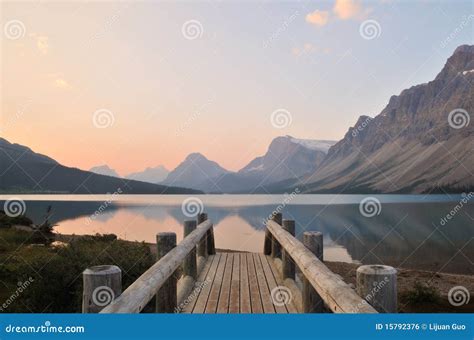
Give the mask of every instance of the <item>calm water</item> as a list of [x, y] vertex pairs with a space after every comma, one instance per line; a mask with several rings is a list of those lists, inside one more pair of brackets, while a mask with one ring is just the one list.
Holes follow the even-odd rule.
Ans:
[[[379, 214], [368, 218], [360, 213], [360, 202], [367, 196], [353, 195], [300, 195], [293, 198], [276, 195], [237, 195], [233, 196], [210, 195], [198, 196], [215, 227], [216, 247], [223, 249], [231, 249], [262, 252], [264, 232], [263, 222], [275, 209], [280, 208], [285, 218], [296, 220], [297, 237], [301, 238], [302, 232], [306, 230], [316, 230], [324, 233], [325, 260], [368, 264], [379, 263], [410, 268], [469, 274], [474, 274], [474, 200], [457, 210], [462, 196], [420, 196], [382, 195], [374, 196], [381, 202]], [[48, 205], [53, 207], [53, 222], [57, 224], [56, 231], [66, 234], [114, 233], [122, 239], [154, 242], [156, 233], [163, 231], [177, 232], [178, 242], [182, 237], [182, 222], [187, 219], [182, 210], [182, 203], [186, 196], [119, 196], [109, 204], [110, 196], [25, 196], [20, 197], [26, 201], [26, 214], [36, 222], [41, 222]], [[440, 222], [443, 217], [456, 210], [454, 217], [446, 223]], [[101, 212], [91, 219], [97, 210]], [[0, 199], [8, 199], [4, 195]]]

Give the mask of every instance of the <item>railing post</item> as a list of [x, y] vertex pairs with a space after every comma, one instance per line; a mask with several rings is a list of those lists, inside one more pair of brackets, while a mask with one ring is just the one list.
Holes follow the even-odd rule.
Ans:
[[122, 291], [121, 272], [120, 268], [114, 265], [102, 265], [98, 266], [94, 266], [86, 269], [83, 273], [83, 290], [82, 313], [97, 313], [99, 312], [116, 298], [118, 298]]
[[[211, 227], [207, 232], [206, 236], [207, 250], [207, 254], [209, 255], [213, 255], [216, 253], [215, 250], [215, 242], [214, 237], [213, 226], [211, 226]], [[208, 217], [207, 213], [200, 213], [198, 216], [197, 221], [198, 225], [208, 219]]]
[[[303, 313], [322, 313], [323, 311], [324, 304], [322, 299], [309, 282], [306, 278], [303, 281], [303, 298], [302, 296], [303, 304]], [[321, 261], [323, 261], [323, 235], [321, 232], [311, 231], [306, 231], [303, 235], [303, 243], [305, 247], [309, 250]]]
[[[281, 258], [281, 247], [277, 240], [272, 236], [271, 239], [271, 254], [272, 258]], [[282, 214], [280, 213], [275, 213], [272, 218], [273, 219], [271, 220], [280, 225], [282, 225]]]
[[[283, 280], [289, 278], [294, 280], [295, 278], [295, 265], [293, 261], [289, 255], [288, 252], [283, 249], [282, 250], [282, 272]], [[283, 220], [282, 226], [284, 230], [285, 230], [293, 236], [295, 236], [295, 221], [293, 220]]]
[[[156, 313], [173, 313], [177, 305], [177, 279], [175, 274], [173, 273], [162, 287], [158, 291], [156, 295]], [[156, 238], [157, 248], [157, 261], [166, 255], [171, 250], [176, 247], [176, 234], [169, 232], [163, 232], [157, 234]]]
[[[197, 248], [198, 256], [203, 257], [207, 257], [208, 255], [208, 244], [209, 242], [208, 237], [209, 233], [206, 233], [206, 234], [201, 240], [198, 244]], [[207, 214], [203, 213], [197, 216], [197, 225], [198, 225], [203, 222], [207, 219]]]
[[380, 313], [397, 313], [397, 273], [396, 269], [390, 266], [382, 265], [363, 265], [358, 268], [356, 273], [357, 293], [363, 298]]
[[[193, 248], [189, 254], [186, 258], [183, 264], [183, 275], [192, 277], [195, 281], [197, 278], [197, 265], [196, 248]], [[189, 235], [189, 234], [195, 230], [197, 225], [195, 220], [188, 220], [184, 222], [184, 238]]]

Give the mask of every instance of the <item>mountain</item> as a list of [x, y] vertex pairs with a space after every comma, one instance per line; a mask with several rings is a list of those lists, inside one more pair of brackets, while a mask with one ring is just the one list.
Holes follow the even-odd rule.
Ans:
[[333, 141], [296, 139], [290, 136], [283, 136], [273, 139], [264, 155], [256, 158], [236, 173], [226, 173], [219, 176], [219, 178], [213, 178], [202, 183], [195, 187], [207, 192], [246, 193], [266, 192], [268, 187], [273, 187], [274, 183], [290, 180], [294, 180], [303, 176], [314, 172], [324, 159], [330, 147], [337, 142]]
[[297, 139], [290, 136], [285, 136], [274, 138], [264, 156], [256, 158], [238, 172], [239, 174], [250, 177], [258, 177], [265, 183], [269, 183], [281, 181], [290, 178], [298, 178], [306, 174], [314, 172], [324, 159], [330, 147], [336, 143], [335, 141], [325, 141]]
[[36, 153], [24, 146], [17, 144], [13, 144], [0, 137], [0, 192], [5, 193], [56, 193], [79, 194], [103, 194], [117, 192], [125, 194], [182, 194], [199, 193], [198, 191], [183, 188], [169, 187], [96, 174], [91, 172], [64, 166], [49, 157]]
[[[179, 164], [175, 169], [170, 172], [162, 184], [180, 186], [194, 188], [198, 188], [203, 187], [203, 183], [210, 181], [211, 183], [219, 178], [223, 175], [229, 173], [229, 171], [223, 168], [216, 162], [208, 160], [206, 157], [199, 153], [192, 153], [186, 157], [184, 161]], [[206, 189], [210, 189], [213, 185], [209, 185]]]
[[153, 167], [149, 167], [144, 170], [145, 171], [132, 173], [126, 176], [125, 177], [125, 178], [151, 183], [159, 183], [166, 179], [167, 175], [168, 177], [169, 171], [165, 167], [160, 165], [161, 166]]
[[397, 96], [392, 96], [387, 105], [380, 114], [373, 118], [361, 116], [353, 127], [348, 130], [343, 139], [329, 149], [328, 154], [320, 166], [313, 174], [293, 183], [292, 187], [301, 186], [305, 192], [370, 193], [407, 193], [460, 192], [474, 189], [474, 177], [472, 173], [474, 168], [474, 124], [468, 122], [474, 113], [474, 46], [463, 45], [457, 48], [433, 81], [406, 89]]
[[97, 174], [115, 177], [121, 177], [115, 170], [111, 168], [107, 165], [103, 165], [99, 166], [96, 166], [89, 169], [89, 171]]

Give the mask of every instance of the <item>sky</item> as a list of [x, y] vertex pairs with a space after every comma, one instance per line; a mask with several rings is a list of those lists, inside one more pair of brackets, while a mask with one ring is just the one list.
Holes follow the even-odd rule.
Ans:
[[329, 1], [198, 1], [194, 2], [146, 1], [45, 1], [1, 2], [1, 111], [0, 118], [1, 136], [9, 141], [25, 145], [66, 165], [86, 169], [105, 163], [122, 175], [160, 165], [173, 169], [191, 152], [200, 152], [229, 170], [238, 170], [254, 158], [263, 154], [274, 137], [285, 135], [310, 139], [340, 140], [360, 115], [376, 116], [392, 97], [404, 89], [433, 79], [457, 46], [474, 42], [474, 3], [470, 1], [333, 0]]

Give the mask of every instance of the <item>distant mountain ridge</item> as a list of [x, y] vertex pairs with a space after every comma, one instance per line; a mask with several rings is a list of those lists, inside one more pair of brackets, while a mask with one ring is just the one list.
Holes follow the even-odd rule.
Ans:
[[[324, 158], [330, 146], [335, 144], [335, 141], [328, 141], [297, 139], [290, 136], [283, 136], [273, 139], [264, 155], [253, 160], [237, 172], [231, 172], [221, 167], [215, 162], [210, 161], [209, 166], [214, 167], [219, 170], [209, 171], [205, 171], [201, 166], [196, 169], [185, 165], [189, 162], [183, 162], [179, 167], [183, 172], [187, 172], [187, 177], [193, 179], [183, 183], [193, 188], [209, 193], [252, 193], [258, 191], [265, 191], [265, 187], [274, 183], [290, 179], [295, 179], [312, 172], [317, 168]], [[169, 182], [172, 171], [164, 183], [182, 183], [178, 181]], [[195, 170], [199, 171], [202, 175], [196, 178], [194, 170]]]
[[99, 165], [101, 166], [96, 166], [89, 169], [89, 171], [97, 174], [115, 177], [119, 178], [121, 177], [115, 170], [111, 168], [107, 165]]
[[318, 169], [311, 175], [294, 182], [291, 186], [299, 186], [307, 192], [321, 193], [326, 192], [349, 193], [357, 192], [394, 193], [422, 193], [450, 191], [459, 192], [474, 187], [474, 177], [472, 173], [474, 166], [474, 124], [468, 122], [474, 112], [474, 46], [464, 45], [457, 48], [433, 81], [406, 89], [397, 96], [392, 96], [383, 111], [372, 119], [366, 116], [361, 116], [354, 126], [350, 128], [342, 140], [330, 148], [328, 154]]
[[140, 172], [135, 172], [125, 176], [125, 178], [151, 183], [155, 183], [155, 184], [163, 182], [169, 174], [169, 170], [161, 165], [156, 167], [148, 167], [144, 170]]
[[158, 185], [101, 175], [75, 168], [66, 167], [49, 157], [36, 153], [24, 146], [17, 144], [13, 144], [0, 137], [0, 192], [5, 193], [56, 193], [79, 194], [105, 194], [115, 192], [119, 190], [124, 194], [196, 194], [201, 192], [196, 190]]

